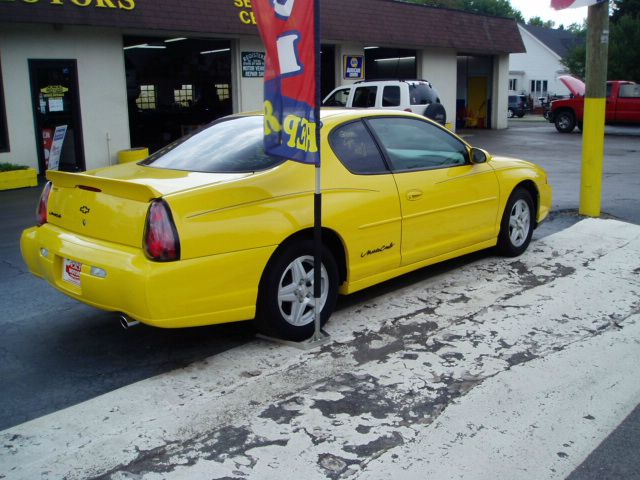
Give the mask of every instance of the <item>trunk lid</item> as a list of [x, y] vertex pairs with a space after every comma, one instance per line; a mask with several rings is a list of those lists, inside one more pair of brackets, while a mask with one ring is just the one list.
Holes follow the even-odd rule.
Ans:
[[203, 173], [161, 169], [131, 164], [125, 164], [80, 174], [54, 171], [47, 171], [47, 177], [53, 184], [48, 206], [48, 222], [65, 230], [85, 236], [138, 248], [142, 247], [145, 222], [149, 206], [151, 200], [217, 183], [224, 183], [249, 176], [252, 173], [229, 174]]

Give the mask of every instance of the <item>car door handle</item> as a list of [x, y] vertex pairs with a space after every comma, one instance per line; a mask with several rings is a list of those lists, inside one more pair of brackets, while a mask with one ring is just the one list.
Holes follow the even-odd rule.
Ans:
[[419, 190], [411, 190], [406, 193], [406, 198], [410, 201], [414, 201], [419, 199], [423, 196], [423, 192]]

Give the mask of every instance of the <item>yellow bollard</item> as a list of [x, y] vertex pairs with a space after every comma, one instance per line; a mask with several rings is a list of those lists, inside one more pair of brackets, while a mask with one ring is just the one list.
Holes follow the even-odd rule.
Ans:
[[125, 163], [141, 161], [149, 156], [149, 152], [147, 147], [140, 147], [124, 150], [118, 151], [118, 163]]

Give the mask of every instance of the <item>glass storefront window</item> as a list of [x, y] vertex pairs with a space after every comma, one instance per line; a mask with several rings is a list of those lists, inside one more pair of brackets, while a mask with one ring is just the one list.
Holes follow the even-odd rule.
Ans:
[[136, 101], [138, 108], [145, 110], [152, 110], [156, 108], [155, 85], [140, 85], [140, 94]]
[[175, 103], [179, 104], [184, 107], [188, 107], [192, 104], [193, 100], [193, 86], [189, 84], [183, 86], [179, 89], [174, 90], [174, 99]]
[[125, 63], [131, 143], [131, 147], [146, 147], [153, 152], [216, 119], [233, 113], [231, 79], [231, 44], [229, 40], [215, 39], [124, 36], [123, 41], [123, 52]]

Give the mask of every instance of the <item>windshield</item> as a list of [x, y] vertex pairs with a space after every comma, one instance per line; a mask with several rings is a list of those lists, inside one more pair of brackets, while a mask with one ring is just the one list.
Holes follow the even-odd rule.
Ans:
[[184, 137], [154, 153], [140, 164], [160, 168], [191, 171], [217, 173], [236, 173], [258, 171], [270, 168], [283, 161], [279, 158], [268, 156], [264, 151], [263, 137], [264, 133], [263, 116], [249, 116], [245, 117], [230, 117], [218, 121], [190, 136]]

